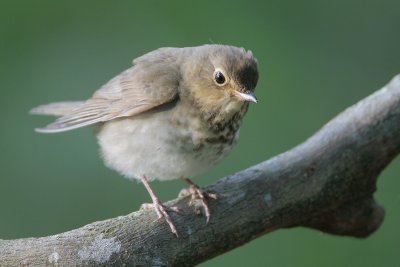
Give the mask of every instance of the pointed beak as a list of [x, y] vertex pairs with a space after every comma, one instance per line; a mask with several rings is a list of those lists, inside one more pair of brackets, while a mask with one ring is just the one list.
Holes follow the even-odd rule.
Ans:
[[245, 92], [247, 93], [238, 92], [240, 91], [235, 91], [235, 95], [240, 99], [244, 101], [253, 102], [253, 103], [257, 103], [257, 99], [254, 93], [250, 91]]

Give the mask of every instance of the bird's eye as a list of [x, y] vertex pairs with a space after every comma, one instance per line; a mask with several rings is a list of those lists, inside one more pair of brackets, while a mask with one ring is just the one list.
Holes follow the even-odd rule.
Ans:
[[221, 70], [216, 70], [214, 73], [214, 79], [217, 85], [221, 86], [225, 85], [226, 81], [226, 79], [224, 75]]

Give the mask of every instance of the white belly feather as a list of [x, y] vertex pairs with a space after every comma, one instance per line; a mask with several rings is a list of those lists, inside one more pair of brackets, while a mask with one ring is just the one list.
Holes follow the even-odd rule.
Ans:
[[[165, 111], [131, 117], [108, 122], [103, 125], [97, 135], [104, 161], [107, 166], [119, 172], [123, 175], [130, 179], [139, 178], [144, 175], [150, 180], [158, 179], [163, 180], [194, 176], [203, 172], [223, 158], [231, 151], [232, 144], [208, 143], [204, 144], [204, 140], [210, 137], [207, 131], [198, 132], [195, 129], [199, 127], [200, 120], [195, 118], [184, 121], [186, 127], [180, 127], [171, 123], [170, 119], [174, 115], [170, 109]], [[233, 143], [236, 141], [239, 135], [239, 130], [235, 134]]]

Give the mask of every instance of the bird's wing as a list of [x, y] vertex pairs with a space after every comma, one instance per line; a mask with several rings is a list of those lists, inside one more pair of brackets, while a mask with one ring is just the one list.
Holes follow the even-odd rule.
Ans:
[[134, 66], [114, 78], [97, 91], [93, 96], [82, 105], [73, 110], [69, 113], [57, 119], [55, 122], [48, 125], [44, 128], [36, 129], [38, 132], [49, 133], [53, 133], [66, 131], [122, 117], [132, 116], [151, 109], [158, 106], [172, 101], [178, 97], [178, 90], [180, 75], [176, 68], [171, 68], [168, 64], [168, 60], [160, 61], [159, 64], [145, 64], [146, 60], [139, 61]]

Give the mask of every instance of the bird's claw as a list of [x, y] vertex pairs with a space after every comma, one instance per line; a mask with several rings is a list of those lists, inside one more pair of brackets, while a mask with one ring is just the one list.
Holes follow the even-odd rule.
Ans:
[[165, 220], [168, 224], [173, 234], [175, 234], [179, 238], [178, 233], [175, 225], [172, 219], [168, 213], [169, 212], [183, 213], [181, 208], [175, 206], [169, 207], [166, 206], [160, 202], [156, 201], [158, 202], [150, 203], [143, 203], [139, 209], [144, 210], [155, 209], [158, 217], [155, 221], [159, 221], [164, 218]]
[[210, 219], [211, 215], [210, 210], [208, 204], [208, 200], [212, 199], [216, 200], [218, 198], [217, 194], [211, 193], [206, 192], [202, 190], [195, 184], [190, 184], [190, 185], [189, 189], [183, 189], [180, 193], [179, 195], [182, 196], [191, 195], [191, 199], [189, 205], [194, 205], [196, 214], [200, 214], [200, 209], [202, 206], [206, 219], [206, 223], [208, 223]]

